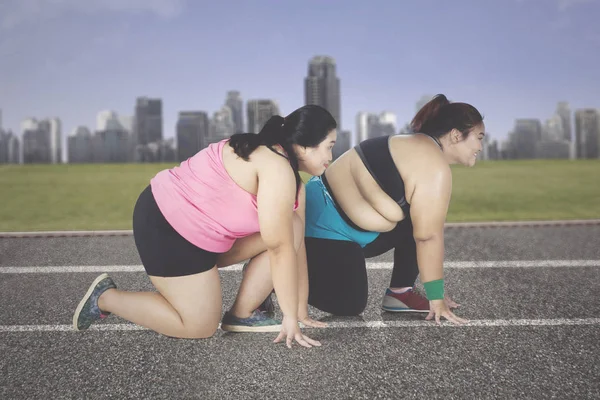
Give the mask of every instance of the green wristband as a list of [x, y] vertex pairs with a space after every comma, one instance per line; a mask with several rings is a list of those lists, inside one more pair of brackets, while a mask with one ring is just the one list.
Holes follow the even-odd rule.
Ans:
[[439, 300], [444, 298], [444, 279], [437, 280], [423, 283], [426, 293], [427, 299], [431, 301], [432, 300]]

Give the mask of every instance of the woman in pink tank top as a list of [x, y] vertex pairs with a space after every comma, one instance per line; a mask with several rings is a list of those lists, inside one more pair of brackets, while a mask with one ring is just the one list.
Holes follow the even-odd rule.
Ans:
[[[294, 340], [305, 347], [320, 346], [319, 342], [302, 334], [298, 323], [317, 327], [326, 325], [310, 318], [308, 314], [308, 277], [304, 239], [305, 193], [299, 170], [317, 176], [323, 173], [331, 160], [337, 125], [335, 119], [323, 107], [308, 105], [296, 110], [286, 117], [272, 116], [259, 133], [241, 133], [210, 145], [179, 165], [156, 174], [137, 199], [133, 214], [133, 234], [140, 258], [156, 292], [135, 292], [118, 290], [113, 280], [106, 274], [98, 276], [77, 306], [73, 318], [74, 330], [85, 330], [94, 322], [113, 313], [127, 320], [167, 336], [183, 338], [205, 338], [214, 335], [220, 323], [223, 330], [237, 332], [280, 332], [274, 342], [285, 340], [289, 348]], [[238, 263], [250, 259], [244, 266], [242, 282], [234, 304], [221, 320], [222, 300], [218, 268]], [[284, 317], [282, 321], [275, 320], [270, 296], [274, 289]]]

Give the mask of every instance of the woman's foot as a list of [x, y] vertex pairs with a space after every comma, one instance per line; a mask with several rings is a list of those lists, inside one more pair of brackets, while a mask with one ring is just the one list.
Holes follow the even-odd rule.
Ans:
[[390, 312], [429, 312], [429, 302], [426, 297], [423, 296], [411, 288], [407, 288], [402, 293], [398, 293], [388, 288], [385, 293], [382, 305], [383, 310]]
[[107, 317], [111, 313], [101, 311], [98, 305], [98, 300], [101, 294], [102, 294], [109, 289], [117, 289], [116, 285], [110, 277], [105, 273], [103, 273], [94, 280], [88, 289], [88, 290], [78, 305], [73, 316], [73, 328], [78, 331], [87, 329], [91, 324], [100, 319]]
[[247, 318], [240, 318], [235, 316], [229, 311], [225, 313], [221, 323], [221, 328], [223, 331], [234, 332], [279, 332], [282, 326], [280, 321], [278, 321], [270, 317], [261, 311], [256, 310]]

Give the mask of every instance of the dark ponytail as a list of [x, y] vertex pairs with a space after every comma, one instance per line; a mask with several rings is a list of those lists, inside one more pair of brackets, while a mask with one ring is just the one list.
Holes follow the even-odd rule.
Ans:
[[477, 109], [471, 105], [466, 103], [453, 103], [448, 100], [446, 96], [442, 94], [438, 94], [419, 110], [411, 122], [412, 132], [426, 134], [435, 138], [439, 138], [453, 129], [459, 130], [465, 139], [471, 129], [482, 122], [483, 118]]
[[237, 155], [246, 161], [252, 152], [261, 145], [271, 146], [278, 143], [282, 138], [282, 126], [284, 123], [284, 118], [276, 114], [269, 119], [258, 134], [254, 133], [237, 133], [231, 136], [229, 143]]
[[271, 147], [277, 144], [281, 146], [288, 155], [280, 155], [288, 159], [296, 177], [296, 194], [298, 194], [302, 182], [299, 172], [299, 161], [293, 146], [295, 144], [304, 147], [317, 147], [327, 136], [332, 130], [337, 128], [337, 124], [334, 118], [325, 108], [315, 105], [306, 105], [294, 111], [284, 118], [278, 115], [274, 115], [268, 120], [259, 133], [238, 133], [231, 136], [229, 144], [238, 156], [247, 161], [251, 153], [261, 145], [265, 145], [276, 153], [280, 154]]
[[441, 108], [446, 105], [451, 104], [444, 94], [439, 94], [431, 100], [420, 109], [413, 119], [411, 123], [411, 127], [413, 132], [418, 133], [425, 133], [424, 131], [431, 122], [435, 120], [436, 117], [439, 113]]
[[265, 145], [276, 153], [280, 154], [271, 147], [274, 145], [279, 144], [287, 154], [289, 160], [295, 175], [297, 192], [300, 188], [301, 178], [299, 174], [299, 162], [292, 145], [293, 135], [286, 132], [285, 125], [285, 119], [278, 115], [273, 115], [265, 124], [258, 134], [252, 133], [238, 133], [231, 136], [229, 144], [238, 156], [247, 161], [251, 153], [261, 145]]

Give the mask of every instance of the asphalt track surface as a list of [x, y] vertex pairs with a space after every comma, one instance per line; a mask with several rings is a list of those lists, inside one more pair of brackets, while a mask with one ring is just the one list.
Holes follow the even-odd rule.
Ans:
[[[219, 331], [210, 339], [184, 340], [165, 337], [112, 316], [81, 333], [70, 330], [72, 312], [92, 280], [102, 271], [108, 271], [122, 290], [154, 290], [144, 273], [131, 236], [30, 238], [0, 238], [0, 399], [116, 398], [281, 399], [374, 399], [439, 398], [600, 399], [600, 225], [577, 226], [506, 227], [446, 229], [446, 289], [462, 307], [455, 313], [471, 321], [463, 327], [444, 322], [441, 327], [424, 320], [425, 314], [396, 314], [381, 311], [381, 298], [391, 276], [392, 253], [368, 260], [369, 298], [367, 309], [359, 318], [337, 318], [311, 309], [312, 316], [330, 323], [329, 328], [304, 330], [309, 336], [322, 342], [322, 347], [309, 349], [272, 343], [276, 333], [234, 334]], [[232, 304], [241, 278], [240, 265], [221, 271], [225, 310]]]

